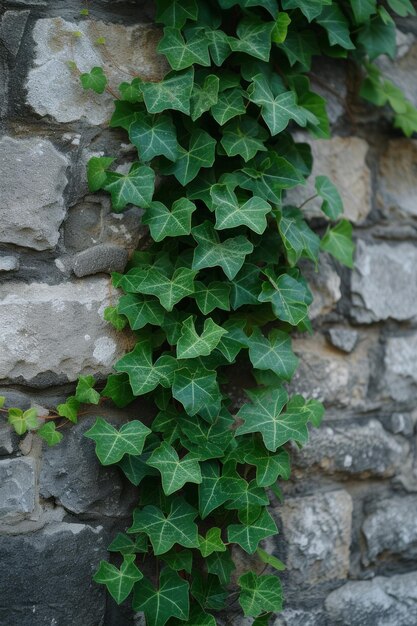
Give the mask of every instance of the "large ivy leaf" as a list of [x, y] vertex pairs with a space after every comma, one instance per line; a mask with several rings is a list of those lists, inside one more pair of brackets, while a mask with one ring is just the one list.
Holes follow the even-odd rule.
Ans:
[[246, 392], [252, 403], [244, 405], [237, 414], [244, 422], [236, 431], [237, 435], [256, 432], [260, 432], [267, 449], [274, 452], [281, 446], [291, 440], [306, 444], [308, 438], [308, 432], [307, 428], [308, 416], [302, 405], [297, 402], [295, 406], [290, 402], [286, 412], [281, 413], [288, 400], [288, 394], [281, 386], [269, 389]]
[[123, 555], [130, 555], [140, 553], [146, 553], [148, 548], [148, 538], [144, 535], [138, 535], [134, 541], [129, 537], [122, 533], [118, 533], [107, 549], [110, 552], [119, 552]]
[[205, 316], [217, 308], [227, 311], [231, 310], [229, 301], [231, 287], [227, 282], [215, 281], [211, 282], [207, 285], [201, 282], [195, 281], [195, 290], [193, 295], [196, 301], [197, 306]]
[[229, 9], [235, 5], [238, 5], [243, 8], [247, 8], [259, 6], [266, 9], [273, 16], [271, 17], [276, 17], [278, 12], [278, 8], [276, 0], [262, 0], [264, 1], [256, 0], [218, 0], [221, 7], [225, 9]]
[[179, 28], [167, 27], [164, 30], [164, 34], [158, 45], [157, 51], [165, 55], [172, 69], [179, 71], [190, 67], [195, 64], [206, 66], [210, 66], [210, 57], [208, 48], [209, 42], [206, 36], [203, 28], [196, 28], [191, 31], [192, 34], [185, 40]]
[[305, 15], [309, 22], [321, 14], [324, 5], [330, 5], [333, 0], [282, 0], [282, 6], [285, 10], [288, 9], [299, 9]]
[[257, 616], [262, 613], [271, 611], [276, 613], [282, 610], [283, 600], [282, 588], [281, 583], [278, 577], [273, 575], [258, 575], [253, 572], [247, 572], [239, 578], [238, 583], [241, 589], [239, 597], [239, 602], [242, 607], [245, 616]]
[[144, 162], [148, 162], [157, 156], [162, 155], [173, 162], [177, 159], [179, 147], [177, 140], [176, 130], [171, 118], [168, 114], [155, 116], [144, 113], [135, 113], [135, 121], [129, 126], [129, 136], [131, 143], [137, 147], [140, 159]]
[[174, 373], [178, 366], [176, 361], [173, 357], [166, 355], [161, 356], [153, 364], [152, 359], [152, 351], [150, 341], [144, 340], [140, 340], [132, 351], [120, 359], [114, 366], [115, 370], [119, 372], [125, 372], [128, 374], [131, 387], [134, 395], [137, 396], [145, 394], [154, 389], [160, 384], [166, 388], [172, 385]]
[[197, 129], [191, 135], [188, 150], [180, 147], [179, 156], [176, 162], [166, 167], [163, 171], [167, 174], [173, 174], [184, 187], [197, 176], [201, 168], [207, 168], [213, 165], [215, 157], [215, 152], [216, 140], [205, 131]]
[[260, 267], [250, 263], [245, 263], [239, 272], [231, 282], [231, 297], [230, 297], [232, 308], [235, 310], [240, 307], [247, 304], [257, 304], [260, 290], [260, 284], [259, 279]]
[[229, 36], [229, 44], [232, 51], [243, 52], [251, 56], [265, 61], [269, 60], [271, 45], [271, 36], [275, 25], [274, 22], [263, 22], [252, 17], [248, 17], [240, 21], [236, 31], [238, 39]]
[[189, 316], [183, 323], [180, 337], [177, 344], [177, 358], [182, 359], [195, 358], [199, 356], [208, 356], [215, 349], [221, 338], [227, 331], [220, 327], [210, 318], [206, 319], [204, 323], [204, 328], [200, 336], [196, 331], [193, 316]]
[[241, 182], [240, 187], [251, 190], [254, 194], [259, 196], [275, 204], [280, 205], [282, 190], [294, 187], [305, 182], [302, 173], [297, 169], [286, 159], [273, 152], [269, 152], [267, 158], [258, 163], [248, 164], [254, 166], [243, 169], [243, 173], [247, 176], [246, 180]]
[[253, 554], [256, 550], [260, 541], [272, 535], [278, 534], [277, 528], [275, 523], [271, 516], [266, 509], [263, 509], [258, 518], [254, 520], [251, 524], [233, 524], [227, 527], [228, 541], [239, 544], [248, 554]]
[[153, 82], [143, 83], [142, 87], [142, 91], [146, 108], [149, 113], [159, 113], [165, 110], [170, 109], [177, 110], [188, 115], [190, 114], [190, 101], [194, 79], [194, 71], [192, 68], [181, 72], [177, 72], [170, 76], [166, 77], [160, 82]]
[[194, 293], [194, 278], [197, 272], [189, 269], [185, 267], [181, 267], [174, 271], [170, 278], [155, 266], [147, 269], [134, 268], [121, 278], [119, 286], [128, 292], [139, 293], [156, 296], [166, 311], [172, 311], [174, 305], [184, 298]]
[[229, 55], [231, 51], [229, 41], [229, 37], [223, 31], [219, 30], [206, 30], [206, 36], [210, 43], [209, 45], [209, 49], [211, 57], [215, 65], [221, 66]]
[[243, 329], [246, 323], [246, 320], [231, 318], [225, 322], [224, 327], [227, 332], [221, 339], [217, 347], [217, 348], [229, 363], [233, 363], [237, 355], [242, 349], [247, 347], [247, 337]]
[[286, 481], [290, 476], [290, 458], [288, 453], [285, 449], [277, 454], [271, 454], [260, 444], [254, 445], [253, 449], [245, 454], [244, 461], [256, 467], [256, 481], [259, 486], [264, 487], [268, 487], [272, 485], [277, 481], [278, 477], [282, 477]]
[[199, 486], [199, 510], [201, 518], [204, 519], [214, 510], [226, 502], [231, 496], [224, 486], [225, 481], [221, 475], [219, 465], [216, 461], [208, 461], [201, 464], [202, 482]]
[[266, 201], [259, 197], [255, 196], [251, 198], [242, 204], [240, 204], [234, 191], [225, 185], [217, 184], [211, 188], [211, 196], [213, 204], [215, 207], [216, 221], [215, 228], [218, 230], [233, 228], [243, 225], [247, 226], [256, 233], [261, 234], [265, 231], [267, 225], [266, 216], [271, 210], [271, 206]]
[[118, 465], [120, 467], [128, 479], [133, 485], [138, 486], [146, 476], [158, 476], [157, 470], [147, 465], [147, 461], [150, 455], [150, 452], [146, 452], [139, 456], [133, 455], [125, 455]]
[[316, 235], [302, 218], [302, 214], [298, 209], [290, 207], [284, 208], [278, 218], [278, 228], [285, 248], [288, 261], [291, 266], [294, 266], [303, 255], [317, 263], [320, 249], [320, 238]]
[[376, 0], [351, 0], [350, 3], [356, 22], [359, 24], [366, 22], [370, 16], [376, 13], [377, 9]]
[[176, 617], [182, 620], [188, 620], [189, 612], [189, 584], [174, 571], [169, 568], [165, 568], [161, 573], [159, 581], [159, 588], [155, 588], [151, 582], [145, 578], [135, 585], [133, 607], [135, 611], [143, 611], [145, 615], [147, 626], [164, 626], [171, 617]]
[[211, 107], [211, 113], [218, 124], [223, 125], [230, 120], [237, 116], [245, 113], [246, 111], [244, 99], [244, 93], [243, 89], [233, 88], [232, 89], [228, 89], [219, 94], [217, 103]]
[[256, 328], [248, 339], [249, 357], [254, 367], [261, 370], [271, 370], [279, 377], [285, 380], [291, 379], [298, 365], [298, 359], [291, 350], [291, 339], [287, 333], [277, 330], [270, 331], [268, 338], [264, 337], [259, 328]]
[[175, 372], [172, 388], [173, 397], [183, 404], [185, 409], [189, 415], [194, 415], [201, 412], [204, 409], [208, 410], [211, 406], [215, 412], [219, 409], [221, 397], [217, 381], [216, 373], [201, 366], [197, 363], [194, 367], [183, 367]]
[[136, 583], [143, 578], [143, 575], [134, 563], [136, 556], [133, 554], [126, 554], [120, 569], [105, 561], [101, 561], [99, 568], [93, 578], [94, 582], [105, 584], [109, 592], [115, 601], [120, 604], [128, 597]]
[[163, 442], [160, 447], [154, 451], [148, 461], [148, 465], [159, 470], [161, 475], [163, 489], [165, 494], [169, 495], [179, 490], [188, 482], [200, 484], [202, 480], [198, 458], [194, 453], [190, 453], [180, 459], [176, 451], [170, 444]]
[[396, 43], [395, 28], [394, 23], [386, 24], [380, 19], [372, 19], [361, 27], [358, 33], [357, 39], [358, 43], [362, 45], [368, 57], [371, 61], [381, 55], [385, 54], [394, 59], [396, 54]]
[[191, 221], [192, 215], [196, 208], [195, 204], [186, 198], [180, 198], [174, 202], [170, 211], [163, 203], [158, 201], [152, 202], [146, 210], [142, 219], [142, 223], [149, 225], [152, 238], [156, 241], [160, 241], [167, 237], [176, 237], [190, 234], [191, 230]]
[[336, 4], [332, 4], [329, 6], [325, 6], [316, 21], [327, 31], [330, 45], [332, 46], [337, 45], [349, 50], [356, 48], [350, 38], [349, 27], [349, 23], [341, 10]]
[[101, 393], [102, 397], [110, 398], [118, 408], [123, 408], [133, 401], [134, 397], [127, 374], [122, 373], [108, 376], [106, 385]]
[[279, 46], [285, 53], [291, 65], [292, 66], [299, 63], [304, 71], [310, 69], [312, 57], [316, 54], [319, 54], [319, 48], [316, 36], [314, 32], [308, 30], [292, 29], [288, 33], [284, 42]]
[[250, 254], [253, 250], [253, 245], [243, 236], [234, 237], [221, 242], [218, 235], [208, 220], [201, 225], [192, 229], [192, 235], [198, 245], [195, 249], [192, 267], [194, 270], [198, 270], [209, 267], [220, 266], [228, 278], [232, 280], [240, 270], [244, 262], [246, 255]]
[[182, 28], [187, 20], [196, 21], [198, 14], [198, 6], [196, 0], [157, 0], [156, 22], [161, 23], [167, 26], [178, 28]]
[[129, 203], [145, 209], [150, 204], [154, 192], [155, 180], [155, 173], [153, 169], [147, 166], [142, 166], [135, 162], [131, 167], [128, 174], [122, 174], [115, 172], [107, 172], [107, 181], [103, 188], [111, 194], [112, 206], [116, 212], [122, 211]]
[[288, 274], [283, 274], [276, 278], [271, 271], [265, 270], [264, 273], [269, 280], [262, 283], [262, 290], [257, 299], [261, 302], [270, 302], [272, 306], [274, 313], [278, 319], [288, 322], [295, 327], [308, 316], [308, 307], [312, 301], [312, 295], [305, 282], [294, 278]]
[[152, 544], [155, 555], [159, 555], [169, 551], [175, 543], [184, 547], [191, 548], [197, 548], [199, 545], [197, 525], [193, 522], [198, 512], [182, 498], [175, 498], [171, 505], [170, 512], [165, 516], [163, 512], [158, 508], [152, 505], [148, 505], [141, 509], [138, 508], [134, 510], [132, 526], [128, 529], [127, 533], [134, 533], [143, 532], [149, 537]]
[[176, 551], [175, 546], [170, 552], [166, 553], [161, 557], [168, 566], [175, 571], [186, 571], [187, 573], [191, 573], [192, 569], [193, 554], [191, 550], [186, 550]]
[[87, 168], [87, 177], [89, 190], [92, 192], [95, 192], [99, 190], [106, 184], [108, 172], [107, 171], [115, 159], [111, 157], [93, 157], [88, 161]]
[[208, 572], [217, 576], [221, 584], [228, 585], [230, 582], [232, 574], [236, 568], [236, 566], [228, 549], [223, 552], [215, 552], [209, 555], [206, 559], [206, 564]]
[[320, 248], [329, 253], [342, 263], [348, 267], [353, 269], [353, 254], [355, 246], [352, 240], [352, 225], [346, 220], [341, 220], [335, 227], [328, 229], [321, 241]]
[[92, 428], [85, 432], [85, 436], [95, 441], [96, 447], [96, 453], [102, 465], [108, 465], [116, 463], [121, 460], [125, 454], [141, 455], [147, 435], [152, 431], [137, 419], [121, 426], [119, 430], [101, 418], [98, 418]]
[[194, 122], [196, 120], [218, 102], [219, 82], [220, 82], [218, 77], [212, 74], [205, 77], [203, 85], [194, 84], [191, 100], [191, 118]]
[[160, 326], [164, 319], [165, 312], [163, 308], [156, 299], [140, 294], [126, 294], [120, 298], [117, 309], [119, 313], [124, 315], [128, 318], [130, 326], [132, 330], [139, 330], [148, 324]]
[[268, 136], [268, 132], [253, 119], [248, 117], [236, 119], [229, 122], [222, 130], [223, 137], [221, 143], [228, 156], [241, 156], [246, 162], [253, 158], [257, 152], [267, 150], [264, 143]]

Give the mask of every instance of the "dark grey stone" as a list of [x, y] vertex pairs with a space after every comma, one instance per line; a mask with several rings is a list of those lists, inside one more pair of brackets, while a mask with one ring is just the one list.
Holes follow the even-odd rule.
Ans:
[[36, 503], [36, 465], [34, 459], [30, 457], [21, 457], [17, 458], [0, 460], [0, 519], [1, 523], [19, 521], [24, 519], [34, 511]]
[[93, 582], [92, 577], [99, 564], [100, 559], [105, 559], [107, 540], [101, 527], [94, 528], [83, 524], [58, 523], [47, 526], [41, 531], [27, 535], [0, 537], [0, 550], [2, 562], [0, 593], [0, 623], [9, 626], [102, 626], [105, 612], [105, 588]]
[[77, 277], [81, 277], [95, 274], [103, 272], [107, 273], [116, 272], [123, 272], [128, 260], [128, 252], [123, 248], [112, 245], [100, 244], [83, 251], [74, 256], [72, 262], [72, 267], [74, 272]]
[[[129, 517], [137, 500], [137, 490], [123, 478], [122, 471], [116, 467], [103, 467], [99, 462], [96, 456], [93, 441], [84, 437], [84, 433], [95, 423], [95, 417], [87, 417], [68, 431], [60, 445], [52, 448], [45, 447], [40, 479], [40, 493], [45, 498], [52, 497], [69, 511], [73, 513], [99, 519], [104, 516], [115, 517]], [[120, 420], [112, 423], [120, 425]]]
[[417, 622], [417, 571], [407, 574], [394, 576], [390, 578], [378, 577], [371, 581], [351, 582], [332, 592], [327, 598], [325, 604], [332, 626], [369, 626], [373, 624], [380, 626], [414, 626]]
[[332, 345], [336, 347], [342, 351], [347, 353], [351, 353], [354, 349], [357, 343], [359, 336], [357, 331], [349, 329], [339, 328], [331, 328], [327, 334], [329, 340]]
[[0, 25], [0, 40], [9, 52], [14, 56], [16, 56], [19, 50], [21, 42], [30, 12], [29, 10], [23, 10], [19, 11], [6, 11], [3, 16]]

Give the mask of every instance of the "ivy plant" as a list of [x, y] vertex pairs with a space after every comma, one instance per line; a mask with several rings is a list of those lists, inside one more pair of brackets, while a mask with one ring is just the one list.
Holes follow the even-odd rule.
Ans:
[[[307, 442], [309, 426], [319, 427], [324, 411], [319, 401], [289, 394], [288, 385], [299, 363], [291, 344], [291, 332], [312, 331], [308, 313], [313, 298], [299, 265], [305, 258], [317, 267], [321, 250], [351, 269], [353, 262], [352, 226], [342, 217], [343, 203], [333, 182], [323, 174], [315, 178], [316, 197], [321, 199], [322, 220], [317, 231], [311, 228], [303, 209], [286, 202], [286, 191], [305, 184], [313, 169], [310, 146], [293, 140], [293, 131], [305, 130], [315, 139], [331, 136], [325, 99], [311, 90], [309, 77], [313, 58], [323, 56], [354, 62], [363, 74], [361, 95], [373, 104], [392, 107], [395, 125], [408, 136], [417, 130], [417, 111], [396, 86], [384, 78], [374, 61], [381, 54], [395, 57], [395, 27], [392, 15], [415, 14], [410, 0], [343, 0], [157, 0], [156, 21], [163, 28], [158, 48], [170, 68], [163, 80], [150, 82], [137, 77], [120, 85], [110, 126], [121, 129], [137, 149], [137, 159], [121, 173], [113, 156], [93, 157], [88, 164], [89, 190], [109, 193], [115, 213], [135, 204], [143, 210], [142, 222], [149, 227], [148, 245], [132, 257], [125, 274], [113, 274], [113, 284], [123, 292], [117, 306], [106, 309], [105, 318], [119, 330], [129, 325], [137, 340], [134, 349], [117, 362], [104, 388], [97, 392], [93, 376], [80, 377], [75, 393], [46, 418], [40, 420], [36, 410], [8, 409], [8, 420], [19, 434], [35, 429], [51, 446], [61, 439], [57, 417], [76, 422], [80, 405], [111, 401], [121, 409], [140, 397], [154, 407], [152, 419], [139, 416], [117, 429], [100, 417], [85, 435], [93, 440], [100, 463], [117, 465], [140, 491], [131, 526], [114, 540], [108, 550], [120, 554], [119, 565], [102, 561], [95, 577], [119, 604], [131, 596], [134, 610], [144, 612], [147, 626], [214, 626], [219, 613], [229, 613], [236, 602], [255, 626], [266, 626], [284, 602], [278, 573], [286, 566], [260, 546], [261, 542], [279, 531], [268, 507], [272, 499], [280, 497], [279, 481], [290, 478], [289, 441], [301, 446]], [[109, 87], [104, 68], [94, 67], [79, 77], [84, 88], [101, 93]], [[258, 557], [261, 570], [235, 570], [236, 549]]]

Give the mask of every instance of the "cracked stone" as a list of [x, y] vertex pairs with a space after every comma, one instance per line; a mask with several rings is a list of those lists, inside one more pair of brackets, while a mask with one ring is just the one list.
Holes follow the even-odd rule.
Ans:
[[35, 510], [36, 476], [36, 467], [34, 459], [27, 457], [23, 458], [17, 458], [0, 460], [0, 523], [19, 521], [28, 517]]

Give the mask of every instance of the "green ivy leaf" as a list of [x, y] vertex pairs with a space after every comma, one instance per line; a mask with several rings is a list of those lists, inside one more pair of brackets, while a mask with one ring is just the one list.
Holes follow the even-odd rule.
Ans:
[[265, 61], [269, 60], [271, 45], [271, 40], [272, 32], [275, 26], [274, 22], [265, 23], [252, 17], [248, 17], [240, 21], [236, 31], [238, 39], [229, 36], [229, 44], [232, 51], [243, 52], [251, 56]]
[[95, 441], [96, 447], [96, 453], [102, 465], [108, 465], [116, 463], [121, 460], [125, 454], [140, 455], [142, 451], [147, 435], [152, 431], [139, 421], [135, 420], [121, 426], [119, 431], [109, 423], [98, 417], [95, 423], [85, 434], [85, 436]]
[[195, 204], [186, 198], [180, 198], [174, 202], [170, 211], [162, 202], [152, 202], [146, 210], [142, 219], [142, 223], [149, 225], [152, 238], [156, 241], [160, 241], [167, 237], [177, 237], [183, 235], [189, 235], [191, 231], [191, 221], [192, 215], [196, 208]]
[[106, 184], [108, 172], [107, 174], [108, 169], [115, 160], [114, 158], [110, 157], [93, 157], [88, 161], [87, 168], [87, 177], [89, 190], [92, 192], [95, 192], [101, 189]]
[[333, 220], [337, 219], [343, 211], [343, 203], [337, 188], [327, 176], [317, 176], [315, 180], [315, 186], [317, 193], [323, 200], [321, 209], [326, 216]]
[[230, 120], [237, 116], [245, 113], [246, 111], [244, 99], [244, 91], [241, 89], [234, 88], [232, 89], [228, 89], [219, 94], [217, 103], [211, 107], [211, 113], [218, 124], [223, 125]]
[[407, 137], [411, 137], [413, 133], [417, 132], [417, 110], [411, 103], [407, 102], [406, 107], [404, 113], [397, 114], [394, 119], [394, 124], [395, 128], [400, 128], [404, 133]]
[[220, 403], [220, 394], [217, 382], [216, 373], [205, 368], [197, 364], [192, 368], [190, 363], [190, 367], [184, 367], [175, 371], [172, 389], [173, 397], [182, 403], [187, 413], [192, 416], [198, 413], [205, 408], [207, 409], [213, 407], [218, 411]]
[[317, 264], [320, 248], [320, 239], [310, 228], [302, 218], [302, 213], [297, 209], [290, 207], [283, 209], [281, 214], [278, 217], [278, 228], [285, 248], [288, 261], [291, 266], [295, 266], [299, 259], [304, 256], [312, 260]]
[[151, 161], [154, 157], [162, 155], [173, 162], [177, 159], [179, 152], [179, 146], [177, 140], [176, 129], [169, 114], [161, 115], [157, 116], [144, 113], [136, 113], [135, 119], [129, 128], [129, 137], [132, 144], [136, 146], [138, 150], [139, 156], [142, 162], [146, 162]]
[[135, 554], [140, 553], [146, 553], [148, 546], [147, 547], [148, 541], [147, 537], [143, 534], [136, 537], [134, 542], [130, 537], [121, 533], [118, 533], [115, 538], [107, 548], [109, 552], [119, 552], [123, 555]]
[[220, 266], [231, 281], [234, 278], [241, 268], [247, 255], [253, 251], [253, 246], [245, 237], [241, 236], [230, 238], [222, 242], [210, 222], [206, 221], [201, 225], [192, 229], [192, 235], [198, 245], [195, 249], [192, 267], [194, 270], [198, 270], [209, 267]]
[[80, 403], [98, 404], [100, 400], [100, 393], [93, 389], [96, 382], [94, 376], [88, 375], [90, 376], [80, 376], [77, 385], [75, 395], [76, 400]]
[[236, 567], [229, 550], [222, 552], [215, 552], [206, 557], [206, 564], [208, 572], [217, 576], [222, 585], [226, 585], [230, 584], [231, 576], [234, 571], [235, 571]]
[[302, 173], [297, 169], [286, 159], [273, 152], [269, 152], [266, 159], [258, 163], [253, 163], [254, 167], [243, 168], [243, 173], [248, 176], [247, 180], [243, 181], [240, 186], [245, 189], [251, 190], [254, 194], [264, 198], [273, 203], [279, 205], [281, 204], [281, 196], [282, 190], [294, 187], [305, 182]]
[[218, 30], [214, 30], [210, 31], [206, 30], [206, 36], [209, 41], [209, 49], [211, 57], [216, 66], [221, 66], [229, 55], [231, 51], [229, 41], [229, 37], [222, 31]]
[[37, 428], [39, 424], [37, 411], [34, 407], [24, 411], [18, 408], [8, 408], [8, 421], [13, 427], [15, 431], [18, 435], [22, 435], [28, 431], [28, 430], [32, 430]]
[[120, 331], [124, 329], [127, 324], [127, 320], [123, 316], [118, 313], [117, 307], [106, 307], [104, 311], [103, 316], [104, 320], [110, 322], [116, 330]]
[[309, 70], [310, 68], [313, 55], [319, 53], [319, 49], [315, 33], [307, 30], [301, 30], [290, 30], [284, 42], [279, 46], [285, 53], [291, 66], [293, 66], [297, 63], [301, 64], [302, 70]]
[[416, 15], [416, 11], [412, 4], [409, 0], [387, 0], [389, 7], [398, 15], [402, 17], [406, 17], [408, 15]]
[[120, 298], [117, 309], [119, 313], [127, 317], [132, 330], [139, 330], [148, 324], [160, 326], [164, 319], [165, 312], [162, 306], [154, 298], [139, 294], [126, 294]]
[[166, 311], [172, 311], [175, 304], [194, 293], [194, 278], [197, 272], [186, 267], [181, 267], [173, 272], [170, 279], [165, 273], [155, 266], [148, 269], [134, 268], [127, 273], [120, 281], [120, 285], [125, 291], [156, 296]]
[[179, 156], [175, 162], [163, 169], [166, 174], [173, 174], [184, 187], [197, 176], [201, 168], [211, 167], [214, 164], [216, 140], [211, 137], [208, 133], [202, 130], [195, 130], [191, 135], [188, 150], [180, 147], [179, 152]]
[[192, 68], [181, 72], [177, 72], [161, 81], [156, 83], [151, 82], [142, 84], [142, 91], [146, 108], [149, 113], [159, 113], [168, 109], [176, 110], [189, 115], [190, 113], [190, 102], [194, 79], [194, 71]]
[[261, 548], [257, 548], [257, 554], [262, 562], [272, 567], [278, 571], [285, 571], [286, 567], [284, 563], [274, 556], [268, 553]]
[[199, 547], [197, 525], [193, 522], [198, 512], [182, 498], [177, 498], [172, 502], [170, 511], [166, 517], [160, 509], [152, 505], [148, 505], [141, 509], [135, 509], [133, 516], [133, 523], [127, 532], [132, 533], [143, 532], [149, 537], [152, 544], [155, 555], [160, 555], [169, 551], [175, 543], [184, 547], [191, 548]]
[[259, 151], [266, 151], [267, 149], [264, 144], [268, 136], [267, 131], [263, 128], [253, 119], [248, 117], [235, 119], [228, 123], [222, 130], [223, 136], [221, 143], [228, 156], [241, 156], [246, 162], [253, 158]]
[[324, 5], [330, 5], [333, 0], [282, 0], [282, 5], [285, 10], [290, 9], [300, 9], [305, 16], [308, 20], [310, 22], [321, 14]]
[[353, 254], [355, 247], [352, 238], [352, 225], [346, 220], [342, 220], [334, 228], [329, 228], [323, 238], [322, 238], [320, 246], [322, 250], [328, 252], [343, 264], [350, 268], [353, 268]]
[[215, 349], [221, 338], [227, 331], [218, 326], [211, 318], [205, 319], [203, 332], [199, 335], [195, 329], [193, 316], [189, 316], [183, 323], [180, 337], [177, 344], [177, 358], [182, 359], [195, 358], [199, 356], [208, 356]]
[[295, 279], [288, 274], [283, 274], [276, 278], [271, 272], [266, 269], [264, 273], [267, 277], [269, 282], [266, 281], [262, 283], [262, 290], [257, 299], [261, 302], [270, 302], [275, 315], [279, 319], [290, 323], [291, 325], [296, 326], [308, 316], [308, 307], [312, 301], [312, 296], [310, 291], [304, 282]]
[[240, 307], [247, 304], [252, 305], [258, 303], [258, 298], [260, 290], [260, 284], [259, 277], [260, 271], [259, 267], [250, 263], [245, 263], [239, 272], [231, 282], [231, 297], [230, 297], [232, 308], [235, 310]]
[[211, 197], [215, 207], [216, 221], [215, 228], [218, 230], [233, 228], [243, 225], [247, 226], [256, 233], [261, 234], [265, 231], [267, 225], [266, 216], [271, 210], [271, 206], [266, 201], [259, 197], [255, 196], [251, 198], [242, 204], [240, 204], [236, 195], [232, 190], [225, 185], [215, 184], [211, 190]]
[[155, 179], [155, 173], [153, 169], [147, 166], [141, 166], [135, 162], [130, 169], [129, 173], [124, 175], [116, 172], [111, 172], [107, 174], [107, 181], [103, 188], [111, 194], [113, 208], [117, 213], [125, 209], [126, 205], [131, 204], [144, 208], [148, 207], [151, 202], [154, 191]]
[[239, 597], [239, 602], [241, 605], [245, 616], [257, 616], [266, 611], [278, 612], [282, 610], [283, 600], [281, 582], [276, 576], [270, 575], [265, 575], [259, 576], [252, 572], [248, 572], [240, 577], [238, 583], [241, 590]]
[[37, 430], [37, 434], [43, 439], [44, 439], [49, 446], [53, 446], [58, 444], [62, 440], [63, 436], [56, 428], [56, 424], [52, 421], [49, 421], [46, 423]]
[[167, 496], [181, 489], [188, 482], [200, 484], [202, 480], [198, 458], [194, 453], [190, 453], [180, 459], [175, 449], [167, 443], [163, 442], [160, 447], [154, 451], [148, 461], [148, 465], [159, 470], [161, 474], [163, 490]]
[[239, 545], [249, 554], [253, 554], [256, 550], [260, 541], [278, 532], [276, 525], [270, 514], [263, 508], [258, 518], [254, 520], [251, 524], [233, 524], [229, 526], [227, 530], [229, 542], [237, 543]]
[[187, 573], [191, 573], [192, 567], [193, 554], [191, 550], [183, 550], [178, 553], [175, 549], [161, 556], [163, 560], [169, 567], [175, 571], [186, 571]]
[[222, 457], [228, 445], [232, 443], [233, 437], [232, 427], [233, 423], [233, 419], [224, 408], [210, 425], [197, 416], [192, 417], [184, 415], [178, 420], [182, 434], [181, 441], [183, 446], [189, 450], [199, 455], [200, 460], [204, 460]]
[[231, 310], [229, 301], [231, 288], [228, 283], [219, 281], [214, 281], [206, 285], [203, 282], [195, 281], [195, 290], [193, 295], [196, 301], [197, 306], [204, 315], [207, 315], [217, 308], [227, 311]]
[[65, 417], [73, 423], [77, 423], [77, 419], [78, 411], [80, 403], [75, 396], [69, 396], [66, 400], [66, 402], [58, 405], [57, 408], [58, 416]]
[[224, 486], [225, 481], [220, 474], [220, 470], [217, 461], [207, 461], [201, 464], [202, 482], [199, 486], [199, 510], [201, 518], [204, 519], [214, 510], [226, 502], [231, 496]]
[[82, 85], [85, 90], [90, 89], [94, 91], [99, 94], [102, 94], [105, 90], [107, 83], [107, 79], [101, 67], [93, 67], [89, 73], [82, 73], [80, 76], [80, 80]]
[[209, 42], [206, 36], [203, 28], [195, 28], [190, 31], [192, 34], [185, 40], [179, 28], [167, 27], [164, 30], [164, 34], [158, 45], [157, 51], [165, 55], [172, 69], [179, 71], [190, 67], [195, 64], [206, 66], [210, 66], [210, 57], [208, 48]]
[[221, 529], [214, 527], [209, 529], [205, 537], [199, 535], [199, 549], [203, 557], [205, 558], [215, 552], [226, 552], [226, 547], [221, 538]]
[[283, 43], [286, 39], [288, 32], [288, 28], [291, 22], [291, 18], [289, 16], [286, 12], [280, 12], [277, 17], [275, 23], [272, 33], [271, 37], [273, 42], [278, 44]]
[[367, 21], [371, 15], [373, 15], [377, 12], [376, 0], [351, 0], [350, 4], [356, 21], [359, 25]]
[[350, 38], [349, 25], [347, 20], [339, 7], [335, 4], [331, 4], [330, 6], [325, 6], [316, 21], [327, 31], [330, 45], [332, 46], [337, 45], [349, 50], [356, 48]]
[[290, 476], [290, 458], [288, 452], [284, 450], [276, 454], [270, 454], [260, 443], [253, 446], [252, 450], [246, 453], [244, 458], [246, 463], [256, 466], [256, 481], [259, 486], [264, 487], [268, 487], [272, 485], [277, 481], [278, 477], [282, 477], [284, 480], [288, 480]]
[[362, 45], [370, 61], [371, 61], [381, 55], [385, 54], [394, 60], [396, 53], [396, 45], [395, 28], [394, 24], [386, 24], [380, 19], [373, 19], [361, 27], [358, 33], [357, 39], [358, 43]]
[[115, 370], [119, 372], [126, 372], [129, 377], [130, 385], [135, 396], [142, 395], [153, 390], [159, 385], [166, 387], [171, 386], [173, 379], [174, 373], [177, 368], [177, 362], [173, 357], [166, 355], [160, 356], [153, 364], [152, 359], [152, 351], [150, 341], [146, 340], [140, 340], [132, 351], [120, 359], [114, 366]]
[[124, 556], [124, 560], [119, 570], [113, 565], [103, 560], [100, 563], [100, 567], [92, 579], [98, 583], [105, 584], [109, 592], [118, 605], [120, 604], [128, 597], [136, 583], [143, 578], [143, 575], [134, 563], [136, 556], [128, 554]]
[[287, 333], [277, 330], [270, 331], [268, 338], [264, 337], [259, 328], [256, 328], [248, 339], [249, 357], [254, 367], [261, 370], [270, 370], [282, 379], [287, 380], [291, 379], [298, 365], [298, 359], [291, 350], [291, 339]]
[[119, 91], [121, 95], [122, 100], [133, 104], [135, 103], [142, 102], [143, 100], [142, 88], [143, 82], [140, 78], [136, 77], [130, 82], [124, 82], [119, 85]]
[[207, 75], [202, 86], [195, 83], [193, 89], [191, 97], [191, 116], [192, 122], [196, 120], [218, 102], [219, 82], [219, 78], [211, 73], [208, 77]]
[[102, 397], [110, 398], [118, 408], [123, 408], [132, 402], [134, 399], [128, 376], [122, 373], [123, 374], [110, 375], [107, 379], [106, 387], [101, 392]]
[[157, 0], [156, 21], [170, 27], [181, 28], [183, 27], [187, 20], [196, 21], [198, 14], [198, 6], [196, 0]]
[[176, 617], [182, 620], [188, 620], [189, 612], [189, 584], [170, 568], [166, 568], [161, 572], [159, 582], [159, 588], [156, 589], [150, 581], [145, 578], [135, 585], [133, 604], [134, 611], [143, 611], [146, 618], [146, 622], [148, 626], [164, 626], [171, 617]]

